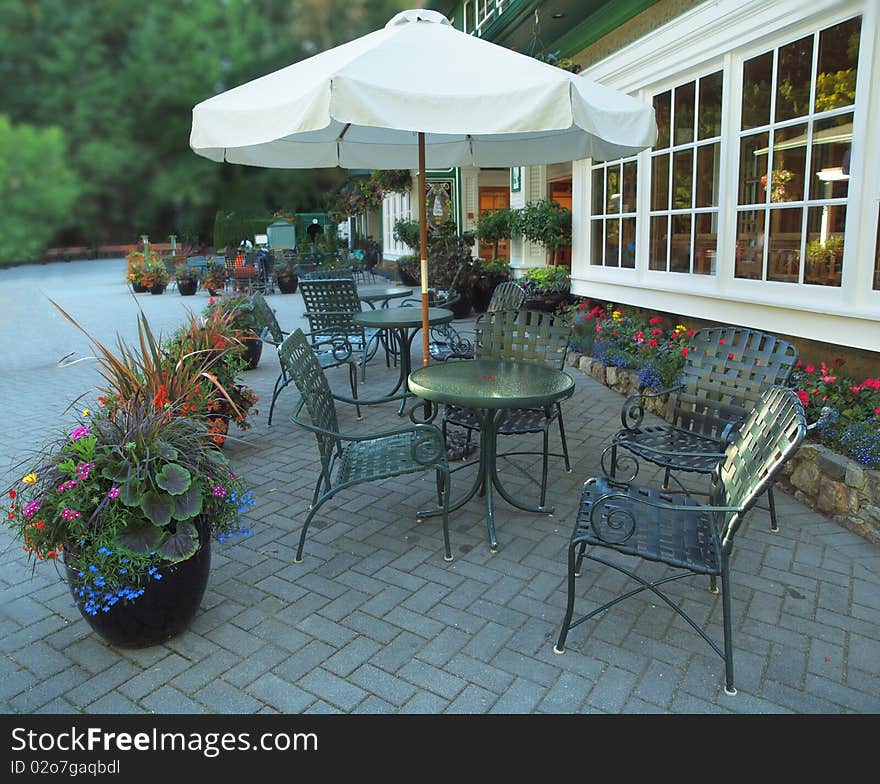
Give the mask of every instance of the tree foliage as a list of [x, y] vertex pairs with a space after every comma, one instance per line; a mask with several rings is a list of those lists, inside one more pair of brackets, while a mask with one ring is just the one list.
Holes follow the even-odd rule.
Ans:
[[0, 106], [16, 121], [39, 127], [60, 126], [67, 149], [67, 161], [82, 183], [82, 192], [71, 210], [69, 228], [52, 239], [59, 244], [94, 244], [131, 241], [144, 232], [160, 241], [173, 232], [184, 242], [210, 242], [216, 210], [257, 216], [285, 209], [294, 212], [314, 209], [344, 176], [340, 170], [276, 170], [217, 164], [194, 154], [188, 145], [193, 106], [204, 99], [382, 26], [396, 11], [410, 4], [403, 0], [205, 0], [95, 0], [6, 0], [0, 7]]
[[24, 124], [15, 125], [4, 115], [0, 115], [0, 204], [4, 205], [0, 213], [0, 265], [38, 258], [56, 232], [67, 224], [78, 193], [77, 178], [65, 162], [66, 150], [62, 132], [56, 127], [40, 129]]

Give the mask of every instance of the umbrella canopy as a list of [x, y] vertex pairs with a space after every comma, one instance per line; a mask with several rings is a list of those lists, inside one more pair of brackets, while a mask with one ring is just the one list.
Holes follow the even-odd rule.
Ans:
[[[464, 166], [512, 166], [553, 163], [585, 158], [604, 160], [632, 155], [654, 144], [656, 128], [652, 106], [564, 70], [456, 30], [442, 14], [424, 9], [398, 13], [384, 28], [212, 97], [194, 107], [190, 145], [195, 152], [216, 161], [272, 168], [418, 168], [423, 193], [425, 169]], [[420, 200], [423, 311], [427, 317], [427, 274], [424, 199]], [[428, 323], [423, 328], [427, 363]]]

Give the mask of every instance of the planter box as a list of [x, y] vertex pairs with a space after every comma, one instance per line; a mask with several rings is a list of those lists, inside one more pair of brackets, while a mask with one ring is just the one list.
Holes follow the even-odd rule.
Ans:
[[[875, 544], [880, 544], [880, 470], [873, 470], [820, 444], [805, 442], [783, 468], [777, 480], [778, 485], [792, 494], [799, 502], [827, 516], [842, 526]], [[607, 366], [592, 358], [572, 352], [569, 356], [569, 364], [623, 395], [629, 395], [638, 391], [637, 371]], [[666, 402], [665, 397], [646, 400], [646, 412], [665, 418]]]

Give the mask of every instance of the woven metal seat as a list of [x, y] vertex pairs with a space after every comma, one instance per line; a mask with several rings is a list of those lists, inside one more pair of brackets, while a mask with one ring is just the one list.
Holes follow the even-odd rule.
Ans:
[[[714, 462], [708, 505], [701, 505], [688, 495], [669, 492], [665, 489], [641, 487], [603, 477], [590, 478], [586, 481], [568, 549], [568, 594], [566, 610], [555, 652], [562, 653], [570, 630], [621, 601], [645, 590], [651, 591], [685, 620], [725, 661], [725, 692], [735, 695], [733, 662], [730, 574], [733, 540], [747, 513], [802, 442], [807, 429], [803, 408], [794, 392], [778, 385], [764, 390], [739, 430], [733, 433], [724, 451], [724, 460]], [[710, 590], [717, 593], [716, 578], [721, 577], [722, 622], [724, 639], [723, 650], [680, 606], [682, 600], [669, 598], [657, 586], [695, 574], [710, 575]], [[580, 574], [584, 558], [609, 566], [634, 579], [640, 586], [615, 598], [573, 622], [576, 579]], [[595, 555], [606, 547], [622, 554], [660, 563], [676, 569], [651, 582], [620, 563]]]
[[[284, 388], [292, 381], [290, 364], [291, 350], [290, 346], [285, 347], [284, 342], [289, 334], [280, 327], [274, 312], [261, 293], [256, 292], [251, 295], [256, 318], [265, 325], [260, 337], [264, 341], [274, 346], [278, 351], [280, 367], [280, 373], [275, 383], [268, 418], [268, 425], [272, 425], [272, 419], [277, 399]], [[357, 401], [358, 395], [357, 358], [344, 336], [314, 336], [313, 346], [317, 360], [324, 369], [343, 366], [348, 367], [351, 392], [351, 399], [337, 398], [355, 405], [358, 418], [361, 418], [360, 406]]]
[[[291, 417], [292, 423], [315, 433], [320, 455], [320, 470], [309, 511], [302, 528], [295, 561], [301, 563], [305, 539], [310, 523], [321, 506], [341, 491], [356, 485], [412, 473], [434, 470], [436, 474], [438, 504], [442, 511], [442, 526], [446, 561], [453, 561], [448, 530], [448, 509], [451, 485], [451, 478], [441, 430], [431, 424], [418, 424], [383, 432], [360, 435], [340, 433], [334, 398], [321, 366], [306, 335], [297, 329], [284, 342], [288, 351], [288, 372], [302, 396]], [[304, 408], [309, 421], [302, 417]]]
[[[570, 330], [563, 320], [545, 312], [524, 309], [520, 310], [503, 310], [489, 314], [476, 325], [474, 357], [503, 359], [527, 362], [545, 363], [558, 370], [563, 370], [570, 337]], [[518, 435], [538, 433], [543, 434], [540, 505], [545, 506], [550, 455], [563, 457], [566, 471], [571, 471], [565, 435], [561, 404], [556, 403], [542, 408], [514, 409], [505, 410], [497, 431], [499, 435]], [[445, 438], [450, 425], [465, 428], [467, 432], [467, 440], [463, 452], [468, 455], [471, 434], [479, 429], [479, 417], [473, 410], [451, 405], [445, 407], [441, 421]], [[558, 423], [562, 450], [561, 456], [549, 452], [549, 430], [554, 421]], [[535, 453], [529, 451], [499, 453], [500, 457]]]
[[[635, 457], [662, 467], [665, 471], [663, 485], [667, 489], [674, 472], [710, 474], [724, 457], [727, 440], [752, 409], [762, 392], [771, 386], [786, 384], [798, 357], [798, 350], [788, 341], [759, 331], [735, 327], [715, 327], [698, 330], [689, 342], [680, 384], [668, 390], [632, 395], [625, 401], [621, 416], [623, 428], [615, 434], [602, 456], [602, 467], [608, 477], [618, 476], [621, 470], [628, 470], [630, 482], [637, 476], [639, 462], [618, 452], [622, 449]], [[642, 425], [645, 399], [669, 393], [666, 424]], [[772, 485], [767, 488], [772, 531], [778, 531]]]

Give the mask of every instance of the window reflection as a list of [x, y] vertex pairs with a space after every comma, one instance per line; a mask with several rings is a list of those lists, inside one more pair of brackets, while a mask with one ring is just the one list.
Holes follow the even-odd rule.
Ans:
[[675, 126], [674, 143], [676, 145], [693, 142], [694, 136], [695, 82], [690, 82], [675, 89], [675, 113], [674, 122]]
[[743, 70], [742, 129], [745, 130], [765, 125], [769, 122], [772, 74], [773, 53], [769, 52], [744, 62]]
[[658, 128], [658, 135], [655, 149], [661, 149], [669, 147], [670, 143], [671, 91], [667, 91], [654, 97], [653, 102], [655, 113], [655, 118]]
[[768, 132], [764, 132], [743, 137], [740, 144], [739, 204], [751, 204], [764, 203], [766, 199], [766, 190], [768, 159], [767, 153], [769, 140]]
[[849, 167], [852, 136], [852, 112], [815, 122], [811, 150], [811, 198], [818, 199], [845, 198], [848, 194]]
[[798, 283], [800, 268], [800, 253], [803, 210], [799, 208], [793, 209], [771, 209], [770, 215], [767, 280]]
[[672, 215], [672, 233], [670, 247], [670, 271], [679, 272], [690, 272], [691, 245], [691, 226], [692, 220], [691, 215], [677, 215]]
[[818, 74], [816, 82], [815, 112], [821, 112], [854, 104], [857, 78], [857, 66], [860, 36], [861, 17], [856, 17], [822, 31], [819, 36]]
[[604, 221], [601, 219], [591, 221], [591, 252], [590, 257], [592, 265], [597, 265], [601, 266], [604, 262], [603, 255]]
[[694, 248], [694, 261], [693, 272], [697, 274], [710, 275], [716, 274], [717, 243], [717, 212], [699, 213], [695, 215]]
[[693, 149], [685, 149], [673, 153], [673, 208], [679, 209], [692, 207], [693, 176]]
[[649, 269], [656, 270], [665, 271], [667, 267], [668, 223], [669, 217], [665, 215], [663, 216], [656, 216], [651, 218], [649, 260]]
[[811, 85], [813, 34], [780, 48], [778, 54], [775, 119], [777, 122], [804, 116], [809, 113]]
[[736, 278], [757, 279], [762, 279], [765, 210], [748, 210], [739, 212], [737, 218], [735, 269]]
[[842, 260], [844, 248], [844, 229], [846, 218], [846, 205], [825, 205], [820, 207], [812, 207], [808, 209], [807, 224], [807, 237], [804, 282], [809, 284], [829, 286], [840, 286], [842, 275]]
[[721, 132], [721, 122], [723, 75], [720, 71], [699, 79], [698, 138], [702, 140], [719, 136]]
[[669, 165], [670, 157], [667, 153], [652, 157], [651, 210], [662, 210], [669, 209]]

